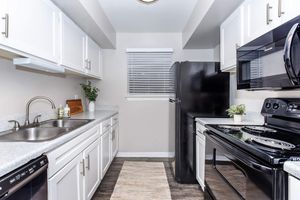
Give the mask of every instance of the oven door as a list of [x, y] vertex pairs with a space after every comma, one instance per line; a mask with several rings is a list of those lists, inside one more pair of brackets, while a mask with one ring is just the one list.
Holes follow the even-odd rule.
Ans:
[[265, 200], [272, 199], [281, 200], [286, 199], [286, 175], [281, 169], [273, 168], [255, 159], [242, 150], [235, 147], [231, 144], [216, 136], [209, 132], [206, 132], [206, 147], [211, 149], [206, 149], [205, 168], [205, 181], [206, 187], [205, 196], [216, 200], [225, 200], [246, 199]]

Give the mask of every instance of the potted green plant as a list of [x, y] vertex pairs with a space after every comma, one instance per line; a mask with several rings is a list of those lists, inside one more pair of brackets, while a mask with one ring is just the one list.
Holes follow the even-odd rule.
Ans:
[[94, 112], [95, 110], [95, 102], [98, 96], [98, 92], [101, 91], [96, 87], [92, 87], [91, 83], [89, 80], [87, 84], [80, 84], [82, 88], [89, 103], [88, 104], [88, 109], [90, 112]]
[[233, 105], [229, 107], [231, 108], [227, 109], [227, 111], [229, 116], [234, 118], [234, 122], [241, 122], [242, 120], [243, 115], [245, 115], [246, 109], [244, 104], [239, 104], [241, 105]]

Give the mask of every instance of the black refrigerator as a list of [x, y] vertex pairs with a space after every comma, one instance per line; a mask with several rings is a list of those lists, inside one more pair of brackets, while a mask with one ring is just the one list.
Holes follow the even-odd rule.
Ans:
[[169, 140], [175, 140], [175, 147], [168, 147], [171, 149], [175, 149], [175, 162], [173, 163], [174, 175], [177, 182], [188, 184], [196, 183], [196, 173], [195, 169], [196, 161], [196, 137], [195, 132], [192, 137], [189, 134], [190, 125], [189, 120], [189, 114], [193, 112], [193, 116], [202, 117], [227, 117], [226, 109], [229, 107], [229, 87], [230, 77], [229, 73], [220, 72], [220, 64], [216, 62], [175, 62], [171, 68], [172, 79], [174, 88], [174, 93], [171, 94], [169, 100], [169, 110], [170, 114], [169, 119]]

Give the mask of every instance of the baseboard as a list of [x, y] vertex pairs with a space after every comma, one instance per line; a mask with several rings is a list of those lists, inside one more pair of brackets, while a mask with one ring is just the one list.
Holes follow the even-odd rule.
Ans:
[[175, 153], [173, 152], [117, 152], [119, 153], [115, 156], [118, 157], [126, 157], [130, 158], [131, 157], [148, 158], [171, 158], [175, 156]]

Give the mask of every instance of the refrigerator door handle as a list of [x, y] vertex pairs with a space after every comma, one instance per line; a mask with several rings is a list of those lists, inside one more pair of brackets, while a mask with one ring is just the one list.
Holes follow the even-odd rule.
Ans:
[[169, 102], [172, 103], [180, 103], [182, 101], [179, 99], [173, 99], [169, 98]]

